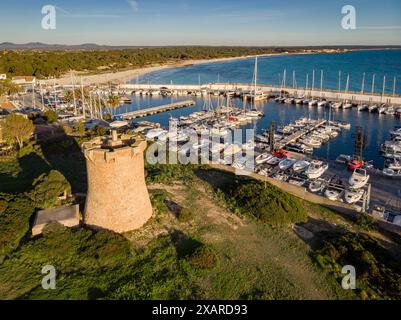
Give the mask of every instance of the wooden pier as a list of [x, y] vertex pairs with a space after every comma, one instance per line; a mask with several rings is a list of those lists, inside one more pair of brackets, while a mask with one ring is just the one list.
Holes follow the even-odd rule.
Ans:
[[164, 105], [148, 108], [129, 112], [116, 115], [115, 114], [116, 119], [117, 117], [121, 117], [127, 120], [131, 119], [140, 118], [153, 115], [159, 113], [166, 112], [177, 109], [195, 105], [195, 101], [191, 100], [185, 100], [187, 101], [182, 101]]

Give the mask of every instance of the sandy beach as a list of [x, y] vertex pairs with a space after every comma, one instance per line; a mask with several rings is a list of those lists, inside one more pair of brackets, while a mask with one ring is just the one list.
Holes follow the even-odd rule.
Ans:
[[[42, 84], [54, 85], [54, 83], [61, 85], [70, 85], [72, 82], [72, 74], [75, 84], [81, 84], [81, 78], [84, 85], [93, 85], [104, 84], [112, 82], [116, 82], [123, 83], [136, 78], [137, 76], [141, 76], [145, 74], [164, 69], [187, 66], [197, 64], [201, 64], [215, 62], [229, 61], [256, 57], [256, 55], [252, 56], [243, 56], [224, 58], [211, 59], [193, 60], [188, 60], [180, 62], [172, 62], [161, 65], [155, 65], [147, 67], [114, 72], [107, 72], [95, 74], [89, 74], [85, 73], [73, 72], [57, 79], [44, 80]], [[298, 52], [300, 53], [278, 53], [258, 55], [264, 57], [268, 56], [304, 54], [315, 54], [313, 53]]]

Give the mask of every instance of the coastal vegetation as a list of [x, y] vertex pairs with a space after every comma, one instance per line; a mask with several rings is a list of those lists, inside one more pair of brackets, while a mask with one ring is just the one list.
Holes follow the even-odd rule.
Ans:
[[[57, 205], [58, 197], [65, 191], [77, 194], [86, 190], [86, 170], [79, 144], [93, 136], [94, 132], [84, 130], [82, 135], [72, 134], [55, 141], [29, 143], [12, 156], [0, 160], [0, 297], [8, 299], [265, 299], [392, 299], [400, 297], [400, 263], [399, 236], [390, 236], [372, 227], [373, 221], [369, 222], [369, 228], [358, 229], [358, 220], [351, 220], [332, 211], [294, 197], [269, 184], [202, 166], [166, 165], [146, 165], [146, 177], [155, 214], [142, 229], [121, 235], [106, 231], [94, 231], [86, 228], [70, 229], [54, 224], [46, 227], [43, 235], [32, 238], [30, 228], [34, 213], [40, 208], [49, 208]], [[353, 264], [357, 270], [357, 290], [342, 290], [341, 285], [341, 267], [345, 264]], [[42, 277], [41, 268], [49, 263], [55, 266], [57, 273], [57, 285], [55, 290], [43, 290], [40, 285]], [[313, 234], [311, 239], [301, 238], [290, 228], [295, 224]], [[78, 201], [82, 210], [84, 202]]]
[[68, 50], [52, 51], [3, 51], [0, 55], [0, 73], [5, 73], [10, 76], [16, 76], [20, 75], [29, 76], [34, 76], [39, 78], [58, 77], [72, 70], [79, 71], [115, 71], [124, 69], [142, 67], [156, 64], [171, 63], [195, 59], [204, 59], [223, 58], [240, 56], [265, 54], [282, 52], [288, 50], [283, 48], [249, 47], [169, 47], [165, 48], [147, 48], [112, 50], [92, 50], [72, 51]]

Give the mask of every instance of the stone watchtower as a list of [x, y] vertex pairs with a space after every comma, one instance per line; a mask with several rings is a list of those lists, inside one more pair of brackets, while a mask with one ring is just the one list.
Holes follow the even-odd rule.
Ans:
[[106, 229], [121, 233], [140, 228], [152, 217], [152, 209], [147, 188], [145, 183], [143, 154], [147, 144], [144, 140], [136, 139], [129, 135], [118, 136], [117, 131], [112, 131], [112, 136], [96, 138], [82, 145], [82, 149], [86, 158], [88, 181], [88, 188], [84, 216], [85, 225], [100, 229]]

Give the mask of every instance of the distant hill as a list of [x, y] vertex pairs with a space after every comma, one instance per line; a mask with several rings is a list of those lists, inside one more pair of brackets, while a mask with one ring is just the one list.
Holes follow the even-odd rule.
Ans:
[[70, 50], [83, 50], [106, 49], [114, 49], [135, 48], [139, 48], [134, 46], [114, 46], [100, 45], [93, 43], [87, 43], [76, 45], [53, 44], [49, 44], [38, 42], [31, 42], [22, 44], [18, 44], [10, 42], [4, 42], [0, 44], [0, 50], [8, 49], [11, 50]]
[[[85, 43], [76, 45], [54, 44], [49, 44], [38, 42], [31, 42], [22, 44], [18, 44], [10, 42], [2, 42], [0, 45], [0, 50], [51, 50], [107, 50], [145, 48], [177, 47], [180, 46], [119, 46], [101, 45], [94, 43]], [[285, 48], [312, 49], [332, 48], [345, 49], [378, 49], [401, 48], [401, 45], [382, 45], [378, 46], [364, 45], [322, 45], [318, 46], [285, 46]], [[191, 45], [181, 46], [184, 47], [226, 47], [224, 46], [209, 46]], [[251, 47], [259, 47], [284, 48], [284, 46], [248, 46]], [[240, 46], [226, 46], [229, 47], [242, 47]]]

